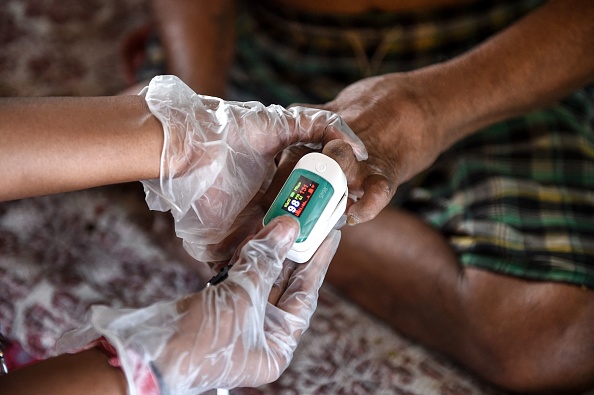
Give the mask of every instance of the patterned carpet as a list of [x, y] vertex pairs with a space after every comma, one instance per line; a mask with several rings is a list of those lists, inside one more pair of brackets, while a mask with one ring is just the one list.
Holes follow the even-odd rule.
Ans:
[[[9, 338], [21, 344], [32, 357], [41, 358], [51, 355], [55, 341], [65, 331], [80, 325], [89, 306], [96, 303], [118, 306], [143, 306], [159, 300], [168, 300], [198, 289], [203, 285], [200, 274], [182, 261], [171, 257], [162, 238], [159, 243], [145, 225], [147, 217], [133, 205], [140, 190], [130, 186], [124, 189], [105, 188], [4, 203], [0, 206], [0, 324]], [[319, 306], [290, 366], [277, 382], [257, 389], [236, 389], [231, 394], [405, 394], [409, 395], [500, 394], [454, 366], [447, 361], [410, 342], [324, 286], [321, 292]]]
[[[121, 306], [142, 306], [188, 293], [202, 287], [204, 275], [171, 251], [171, 237], [156, 238], [154, 218], [143, 207], [140, 185], [135, 184], [4, 203], [0, 204], [0, 324], [4, 334], [33, 358], [44, 358], [52, 354], [55, 341], [64, 331], [81, 325], [89, 305], [99, 303]], [[148, 20], [147, 0], [69, 0], [55, 1], [33, 0], [0, 0], [0, 96], [87, 95], [111, 95], [125, 88], [121, 62], [121, 44], [127, 35]], [[502, 394], [446, 360], [409, 341], [344, 299], [326, 285], [322, 289], [318, 309], [289, 368], [277, 382], [255, 389], [235, 389], [231, 394], [334, 394], [493, 395]]]
[[0, 0], [0, 96], [113, 95], [123, 89], [124, 85], [120, 59], [120, 45], [128, 34], [147, 20], [148, 10], [148, 0], [87, 0], [83, 1], [67, 0]]

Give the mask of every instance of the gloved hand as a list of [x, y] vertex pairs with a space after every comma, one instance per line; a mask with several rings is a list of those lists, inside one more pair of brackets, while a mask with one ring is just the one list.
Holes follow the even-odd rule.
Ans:
[[301, 107], [286, 109], [277, 105], [265, 106], [257, 102], [233, 102], [196, 94], [178, 78], [173, 76], [160, 76], [154, 78], [144, 92], [150, 110], [163, 124], [165, 139], [162, 155], [160, 179], [143, 181], [148, 205], [152, 210], [171, 211], [174, 218], [177, 235], [183, 239], [185, 249], [196, 259], [203, 262], [222, 261], [229, 259], [239, 244], [253, 229], [253, 225], [260, 222], [263, 215], [261, 198], [268, 187], [276, 169], [275, 158], [284, 148], [302, 143], [318, 150], [330, 140], [341, 139], [351, 145], [358, 160], [366, 159], [365, 147], [340, 117], [328, 111]]
[[177, 301], [158, 304], [140, 310], [119, 310], [97, 306], [92, 308], [89, 327], [65, 335], [59, 342], [59, 351], [75, 350], [90, 339], [104, 336], [117, 350], [128, 382], [130, 395], [142, 394], [135, 381], [135, 377], [143, 376], [138, 371], [151, 368], [162, 379], [162, 393], [174, 395], [197, 394], [215, 388], [232, 388], [240, 386], [256, 386], [276, 380], [288, 365], [303, 332], [308, 328], [310, 319], [317, 305], [317, 296], [329, 263], [338, 245], [340, 232], [334, 230], [307, 264], [296, 264], [288, 260], [283, 264], [284, 258], [298, 235], [299, 225], [293, 218], [283, 216], [275, 219], [245, 244], [231, 260], [233, 265], [225, 281]]

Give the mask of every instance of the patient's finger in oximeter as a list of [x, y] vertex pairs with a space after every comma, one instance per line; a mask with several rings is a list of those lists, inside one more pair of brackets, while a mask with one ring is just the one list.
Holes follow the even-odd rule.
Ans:
[[341, 216], [345, 212], [348, 192], [346, 177], [337, 162], [325, 155], [318, 153], [310, 153], [301, 158], [293, 170], [265, 216], [263, 221], [265, 226], [272, 219], [281, 215], [291, 215], [300, 222], [300, 233], [295, 243], [289, 252], [288, 258], [300, 264], [309, 260]]

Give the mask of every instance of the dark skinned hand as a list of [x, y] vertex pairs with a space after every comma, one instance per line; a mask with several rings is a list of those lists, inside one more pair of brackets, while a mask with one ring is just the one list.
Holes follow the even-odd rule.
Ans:
[[[336, 112], [340, 115], [365, 145], [369, 156], [367, 160], [357, 161], [349, 145], [342, 140], [334, 140], [325, 145], [322, 152], [336, 160], [347, 176], [350, 196], [354, 199], [347, 209], [348, 218], [347, 223], [351, 225], [371, 220], [389, 203], [399, 186], [426, 169], [433, 163], [444, 148], [436, 117], [429, 100], [424, 97], [421, 84], [416, 82], [413, 74], [398, 73], [364, 79], [347, 87], [332, 101], [323, 105], [308, 105]], [[284, 151], [271, 191], [277, 191], [299, 158], [308, 152], [304, 147], [293, 147]]]

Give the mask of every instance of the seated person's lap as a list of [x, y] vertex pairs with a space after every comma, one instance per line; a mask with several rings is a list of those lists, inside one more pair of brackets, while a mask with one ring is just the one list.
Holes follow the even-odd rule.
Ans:
[[593, 125], [594, 97], [585, 91], [579, 91], [549, 108], [495, 125], [461, 142], [443, 155], [426, 174], [405, 204], [439, 229], [448, 239], [464, 265], [533, 280], [557, 281], [594, 288], [594, 183], [592, 177], [594, 165], [594, 138]]

